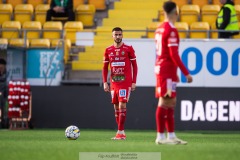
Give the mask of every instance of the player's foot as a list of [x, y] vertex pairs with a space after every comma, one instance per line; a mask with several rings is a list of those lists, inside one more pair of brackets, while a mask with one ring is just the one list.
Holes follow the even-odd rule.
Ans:
[[115, 140], [126, 140], [126, 135], [124, 134], [116, 134], [116, 136], [110, 139]]
[[164, 144], [165, 144], [166, 140], [167, 139], [158, 139], [158, 137], [155, 141], [155, 142], [157, 145]]
[[185, 145], [187, 144], [187, 141], [184, 141], [176, 137], [174, 138], [168, 139], [166, 140], [170, 143], [180, 144]]

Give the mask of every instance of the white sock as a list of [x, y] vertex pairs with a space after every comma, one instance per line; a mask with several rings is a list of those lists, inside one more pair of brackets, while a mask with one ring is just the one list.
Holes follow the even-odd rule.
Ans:
[[120, 131], [119, 129], [117, 132], [119, 134], [125, 134], [124, 130]]
[[160, 139], [161, 140], [166, 138], [164, 133], [157, 132], [157, 139]]
[[172, 139], [176, 137], [175, 132], [168, 132], [168, 139]]

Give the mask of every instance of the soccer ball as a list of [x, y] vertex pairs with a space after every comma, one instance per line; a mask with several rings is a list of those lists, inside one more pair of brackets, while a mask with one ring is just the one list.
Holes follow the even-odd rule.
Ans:
[[76, 140], [80, 135], [80, 131], [78, 127], [73, 125], [72, 125], [68, 127], [67, 127], [65, 131], [65, 136], [70, 140]]

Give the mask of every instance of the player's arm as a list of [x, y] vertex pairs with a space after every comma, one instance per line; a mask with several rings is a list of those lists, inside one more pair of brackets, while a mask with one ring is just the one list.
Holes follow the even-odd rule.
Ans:
[[130, 58], [131, 63], [132, 67], [132, 83], [131, 90], [134, 91], [136, 87], [136, 83], [137, 79], [138, 68], [136, 58], [134, 49], [131, 47]]
[[[177, 42], [177, 37], [175, 36], [170, 36], [168, 40], [168, 44], [170, 55], [172, 59], [175, 64], [176, 65], [177, 65], [186, 77], [188, 81], [188, 82], [192, 82], [192, 78], [191, 75], [190, 75], [188, 70], [185, 66], [180, 58], [178, 51], [179, 50], [179, 46]], [[176, 35], [178, 34], [176, 31], [175, 34], [172, 35]], [[172, 32], [174, 32], [173, 30]]]
[[138, 68], [136, 58], [135, 59], [130, 61], [132, 62], [131, 65], [132, 63], [133, 74], [132, 72], [133, 76], [131, 90], [134, 91], [136, 87], [136, 82], [137, 78]]
[[103, 60], [103, 64], [102, 75], [104, 91], [109, 92], [110, 91], [109, 86], [107, 82], [108, 68], [109, 64], [109, 60], [107, 56], [106, 52], [105, 52]]

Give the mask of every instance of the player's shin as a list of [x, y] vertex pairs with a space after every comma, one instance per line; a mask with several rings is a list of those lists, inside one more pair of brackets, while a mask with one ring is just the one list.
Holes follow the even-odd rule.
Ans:
[[[126, 113], [127, 109], [125, 108], [123, 109], [119, 109], [119, 118], [118, 129], [121, 133], [122, 130], [124, 133], [124, 126], [126, 118]], [[125, 134], [123, 133], [122, 133], [120, 134]]]
[[158, 106], [156, 110], [156, 123], [157, 131], [158, 135], [157, 133], [157, 138], [162, 139], [166, 138], [165, 137], [164, 135], [165, 125], [165, 119], [167, 115], [167, 109], [166, 109], [162, 107]]

